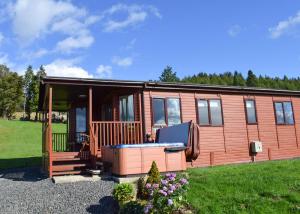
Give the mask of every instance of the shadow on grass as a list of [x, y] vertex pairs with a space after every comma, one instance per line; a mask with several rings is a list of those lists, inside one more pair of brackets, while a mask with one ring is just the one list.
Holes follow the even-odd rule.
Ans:
[[99, 200], [99, 204], [94, 205], [90, 205], [90, 206], [86, 208], [86, 211], [89, 213], [96, 214], [117, 214], [118, 212], [118, 203], [114, 200], [112, 196], [105, 196]]
[[41, 180], [46, 178], [41, 172], [41, 166], [42, 158], [40, 157], [30, 157], [26, 158], [20, 158], [4, 159], [0, 159], [0, 178], [11, 179], [9, 180], [20, 181], [27, 181], [32, 182]]

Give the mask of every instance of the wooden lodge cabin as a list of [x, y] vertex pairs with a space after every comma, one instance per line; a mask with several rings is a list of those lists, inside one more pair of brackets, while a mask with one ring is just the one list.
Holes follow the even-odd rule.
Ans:
[[[203, 85], [172, 83], [88, 79], [53, 77], [45, 77], [42, 81], [40, 87], [39, 109], [43, 114], [44, 121], [43, 130], [43, 167], [49, 176], [81, 173], [84, 168], [94, 168], [101, 163], [101, 148], [106, 145], [129, 144], [140, 144], [144, 142], [146, 134], [151, 133], [154, 137], [156, 129], [164, 126], [168, 126], [192, 120], [200, 126], [200, 137], [199, 141], [200, 153], [195, 161], [187, 162], [188, 167], [200, 167], [233, 163], [250, 162], [251, 158], [249, 147], [250, 142], [256, 140], [261, 141], [263, 146], [263, 152], [256, 155], [257, 161], [300, 157], [300, 91], [295, 91], [240, 87]], [[53, 133], [51, 116], [53, 111], [60, 112], [68, 112], [67, 133]]]

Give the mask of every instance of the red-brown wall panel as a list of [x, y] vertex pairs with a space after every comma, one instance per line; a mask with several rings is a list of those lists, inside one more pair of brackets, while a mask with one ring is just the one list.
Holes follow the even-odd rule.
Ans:
[[[181, 104], [182, 118], [183, 122], [192, 120], [197, 123], [197, 114], [196, 99], [221, 99], [222, 103], [224, 126], [216, 127], [200, 127], [200, 154], [197, 160], [186, 164], [191, 167], [217, 165], [233, 163], [250, 162], [251, 158], [249, 151], [249, 142], [256, 140], [260, 140], [263, 144], [263, 152], [256, 155], [256, 160], [259, 161], [273, 159], [279, 159], [296, 157], [300, 156], [299, 140], [300, 138], [300, 98], [293, 97], [265, 96], [222, 94], [183, 92], [156, 91], [144, 91], [144, 106], [145, 128], [147, 132], [152, 132], [152, 114], [151, 97], [177, 97], [181, 99]], [[282, 126], [276, 125], [273, 103], [275, 101], [289, 101], [292, 100], [294, 109], [295, 125], [289, 126]], [[246, 123], [246, 119], [244, 101], [246, 98], [255, 100], [256, 104], [257, 120], [257, 124], [251, 125]]]

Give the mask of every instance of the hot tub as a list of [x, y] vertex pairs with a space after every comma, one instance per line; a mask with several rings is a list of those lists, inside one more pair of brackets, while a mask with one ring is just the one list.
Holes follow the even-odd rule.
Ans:
[[160, 172], [173, 171], [181, 171], [186, 169], [186, 163], [185, 150], [184, 143], [176, 143], [176, 145], [169, 143], [152, 143], [150, 144], [139, 144], [127, 145], [107, 146], [102, 148], [102, 159], [105, 164], [109, 163], [111, 167], [111, 172], [116, 175], [122, 175], [120, 176], [128, 175], [148, 173], [149, 170], [153, 161], [155, 161], [157, 165]]
[[185, 151], [189, 136], [189, 131], [190, 123], [187, 123], [168, 128], [164, 128], [159, 131], [158, 138], [158, 143], [130, 144], [122, 144], [114, 146], [108, 146], [102, 147], [102, 160], [105, 166], [109, 166], [110, 170], [113, 174], [121, 176], [148, 173], [149, 170], [153, 161], [155, 161], [160, 172], [175, 171], [181, 171], [186, 170], [186, 158]]

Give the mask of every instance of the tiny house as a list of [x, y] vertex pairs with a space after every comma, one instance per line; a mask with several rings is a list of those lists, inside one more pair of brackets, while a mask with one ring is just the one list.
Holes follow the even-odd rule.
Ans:
[[[263, 150], [255, 155], [255, 161], [293, 158], [300, 157], [300, 91], [281, 90], [257, 88], [174, 83], [88, 79], [57, 77], [45, 77], [40, 85], [39, 109], [43, 116], [43, 169], [49, 176], [81, 173], [85, 168], [96, 168], [101, 162], [102, 148], [109, 145], [132, 144], [143, 144], [146, 140], [155, 142], [156, 131], [164, 127], [169, 127], [191, 121], [198, 126], [199, 134], [197, 142], [199, 153], [195, 159], [185, 161], [187, 167], [201, 167], [234, 163], [250, 162], [254, 160], [251, 142], [260, 142]], [[67, 130], [63, 133], [55, 133], [52, 129], [52, 114], [54, 112], [67, 112]], [[145, 164], [146, 168], [151, 167]]]

